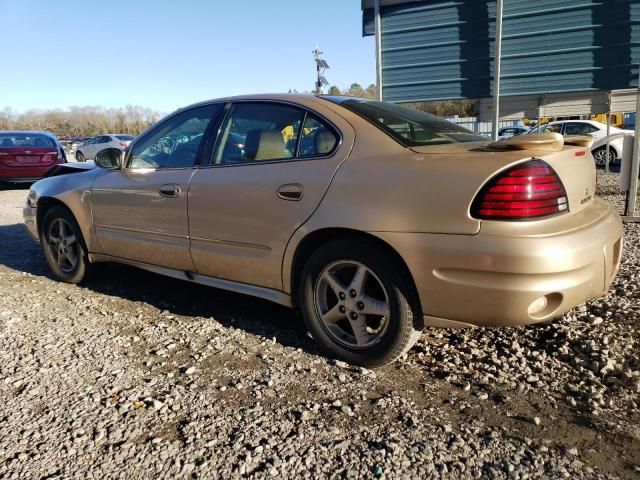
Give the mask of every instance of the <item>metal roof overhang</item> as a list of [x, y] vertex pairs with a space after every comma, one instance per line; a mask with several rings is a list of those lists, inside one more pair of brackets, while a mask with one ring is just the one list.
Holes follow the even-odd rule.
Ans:
[[[640, 50], [640, 0], [565, 0], [560, 4], [555, 0], [504, 0], [501, 87], [500, 96], [533, 96], [579, 92], [596, 92], [627, 88], [637, 85]], [[411, 102], [467, 98], [490, 98], [494, 87], [492, 76], [495, 36], [496, 0], [381, 0], [381, 34], [382, 86], [385, 100], [396, 102]], [[374, 34], [374, 0], [363, 0], [363, 35]]]

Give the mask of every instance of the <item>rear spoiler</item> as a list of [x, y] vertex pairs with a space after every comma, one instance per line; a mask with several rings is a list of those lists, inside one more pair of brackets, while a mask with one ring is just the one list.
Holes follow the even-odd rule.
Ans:
[[591, 146], [594, 139], [589, 136], [574, 135], [563, 137], [560, 133], [549, 133], [525, 134], [490, 143], [486, 148], [493, 150], [532, 150], [548, 152], [557, 152], [562, 150], [564, 145], [578, 146], [587, 148]]

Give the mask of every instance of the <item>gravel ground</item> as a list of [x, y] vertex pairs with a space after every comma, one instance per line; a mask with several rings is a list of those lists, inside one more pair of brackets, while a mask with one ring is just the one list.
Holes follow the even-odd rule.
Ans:
[[[0, 189], [0, 478], [235, 478], [240, 477], [375, 478], [640, 478], [640, 224], [625, 225], [625, 247], [620, 272], [608, 295], [578, 307], [550, 325], [501, 329], [452, 331], [428, 329], [405, 359], [373, 372], [326, 359], [306, 335], [300, 320], [290, 311], [263, 301], [161, 277], [123, 266], [105, 265], [101, 274], [81, 287], [58, 283], [51, 278], [40, 250], [22, 230], [21, 209], [26, 193], [24, 189]], [[615, 188], [616, 175], [599, 173], [599, 191], [606, 200], [622, 205]]]

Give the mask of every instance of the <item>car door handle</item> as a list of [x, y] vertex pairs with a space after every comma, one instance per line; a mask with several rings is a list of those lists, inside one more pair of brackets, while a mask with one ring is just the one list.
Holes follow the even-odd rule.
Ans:
[[302, 199], [303, 195], [303, 189], [302, 185], [298, 184], [286, 184], [281, 186], [277, 190], [277, 196], [281, 199], [291, 201], [298, 201]]
[[165, 184], [160, 187], [159, 192], [161, 196], [165, 197], [174, 198], [179, 196], [181, 192], [181, 187], [176, 184]]

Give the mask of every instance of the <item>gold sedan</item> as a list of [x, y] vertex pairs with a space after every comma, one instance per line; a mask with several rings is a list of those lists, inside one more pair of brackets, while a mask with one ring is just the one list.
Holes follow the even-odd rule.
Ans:
[[125, 153], [110, 148], [97, 154], [95, 163], [54, 167], [48, 177], [32, 185], [24, 211], [26, 227], [42, 246], [51, 269], [61, 281], [80, 283], [95, 262], [120, 262], [176, 278], [252, 295], [299, 309], [312, 336], [334, 356], [358, 365], [377, 366], [394, 361], [411, 347], [424, 327], [505, 326], [549, 321], [587, 299], [603, 295], [617, 272], [622, 248], [622, 225], [616, 210], [595, 197], [595, 170], [588, 139], [550, 134], [527, 135], [493, 143], [465, 129], [431, 115], [387, 103], [354, 98], [305, 95], [276, 95], [228, 98], [200, 103], [173, 113], [137, 137]]

